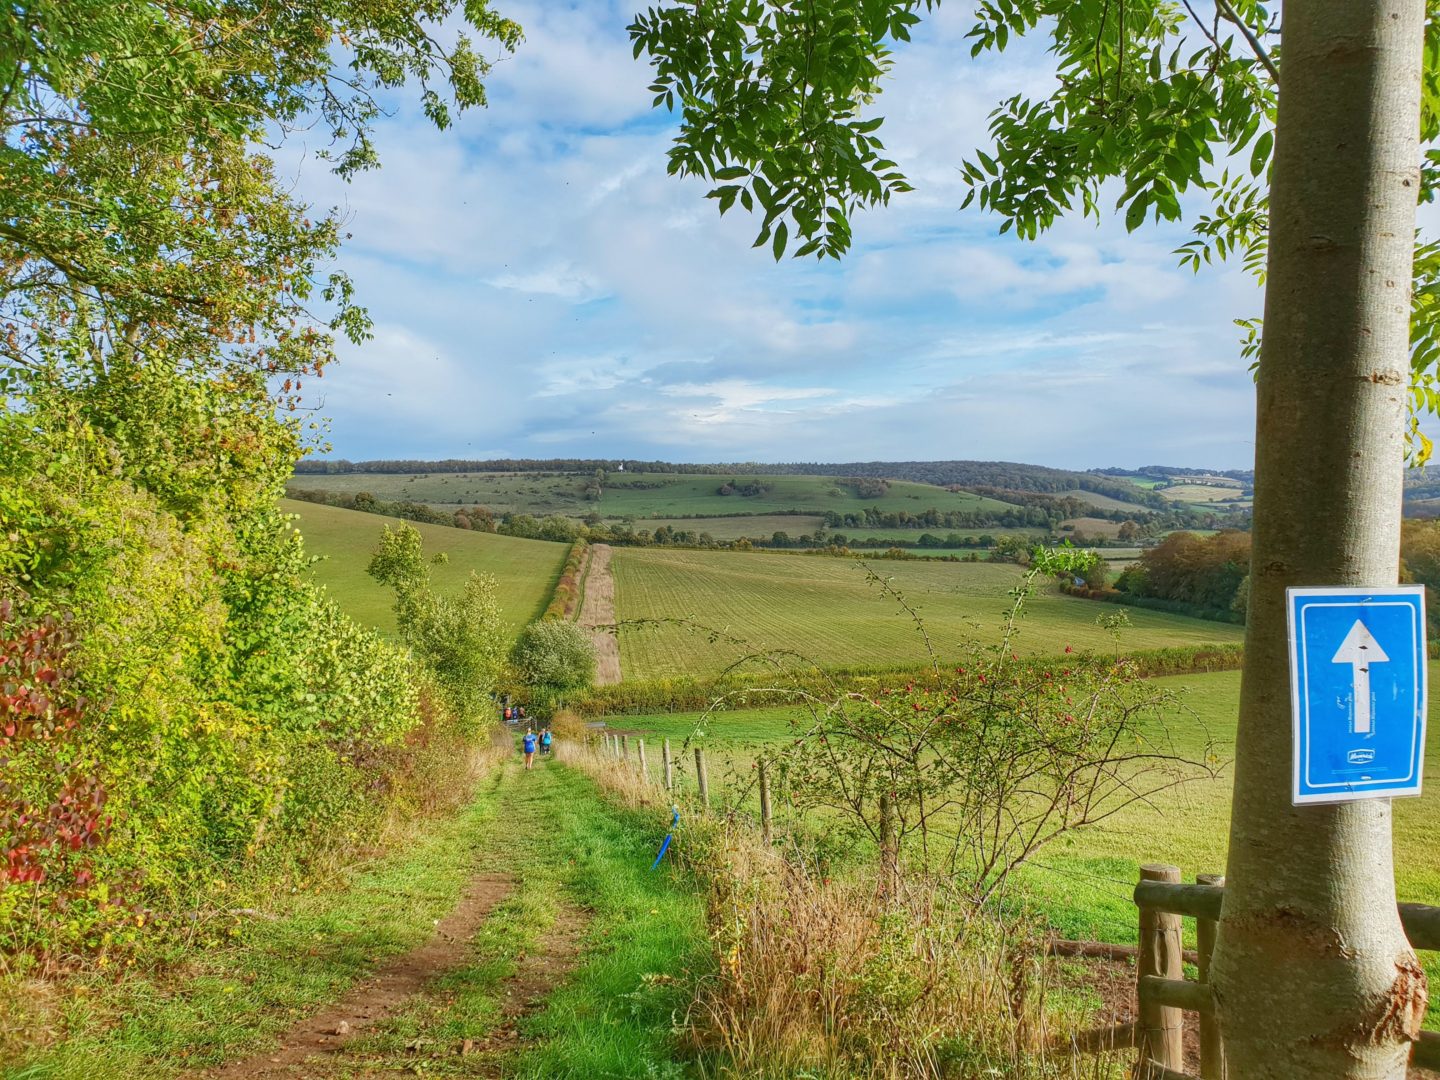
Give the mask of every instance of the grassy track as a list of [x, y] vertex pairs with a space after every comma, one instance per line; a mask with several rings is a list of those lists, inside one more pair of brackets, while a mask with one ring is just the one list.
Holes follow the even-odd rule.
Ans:
[[[676, 877], [648, 869], [666, 822], [641, 818], [603, 802], [588, 778], [549, 761], [527, 775], [513, 759], [484, 784], [479, 798], [461, 817], [439, 823], [405, 851], [358, 875], [347, 891], [289, 898], [274, 905], [278, 920], [251, 923], [234, 946], [194, 956], [168, 976], [98, 977], [64, 1009], [63, 1042], [0, 1066], [5, 1080], [161, 1080], [263, 1050], [294, 1020], [372, 969], [376, 962], [419, 945], [473, 872], [504, 872], [518, 878], [516, 889], [476, 934], [467, 964], [437, 980], [376, 1028], [306, 1075], [334, 1080], [354, 1076], [430, 1074], [554, 1078], [618, 1078], [681, 1075], [672, 1057], [671, 1016], [690, 992], [690, 975], [703, 969], [708, 955], [701, 904]], [[510, 977], [552, 929], [558, 912], [581, 908], [590, 916], [580, 932], [579, 962], [541, 1010], [520, 1020], [520, 1038], [495, 1056], [458, 1057], [461, 1039], [485, 1040], [505, 1010]]]
[[[499, 601], [506, 619], [516, 631], [541, 613], [548, 601], [568, 551], [568, 545], [473, 532], [447, 527], [411, 523], [423, 534], [426, 555], [446, 554], [449, 562], [432, 568], [438, 589], [458, 591], [472, 570], [493, 575], [497, 579]], [[392, 593], [369, 577], [365, 570], [383, 527], [398, 524], [390, 518], [299, 501], [282, 500], [284, 510], [298, 515], [309, 553], [326, 557], [314, 566], [314, 574], [346, 612], [361, 623], [393, 632]]]
[[[689, 618], [745, 639], [754, 648], [791, 648], [821, 665], [903, 664], [925, 661], [923, 644], [913, 621], [868, 581], [854, 560], [804, 556], [619, 548], [614, 557], [619, 620]], [[920, 612], [933, 644], [942, 658], [956, 656], [958, 643], [975, 637], [997, 635], [1007, 591], [1015, 585], [1020, 571], [1008, 564], [876, 561], [872, 566], [896, 585]], [[744, 652], [676, 626], [621, 634], [622, 668], [628, 678], [715, 673]], [[1105, 648], [1110, 641], [1094, 620], [1112, 608], [1054, 593], [1037, 596], [1030, 603], [1017, 644], [1025, 652], [1058, 651], [1067, 646]], [[1124, 637], [1128, 648], [1145, 648], [1230, 641], [1240, 638], [1239, 627], [1139, 609], [1129, 612], [1133, 626]]]

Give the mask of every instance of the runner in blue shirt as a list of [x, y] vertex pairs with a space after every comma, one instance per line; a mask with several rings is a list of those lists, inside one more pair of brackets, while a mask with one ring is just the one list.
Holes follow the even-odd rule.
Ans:
[[523, 746], [525, 761], [525, 768], [530, 771], [533, 767], [533, 763], [537, 741], [534, 731], [527, 731], [523, 738]]
[[540, 740], [541, 751], [542, 755], [549, 755], [551, 751], [552, 736], [550, 730], [547, 728], [543, 730]]

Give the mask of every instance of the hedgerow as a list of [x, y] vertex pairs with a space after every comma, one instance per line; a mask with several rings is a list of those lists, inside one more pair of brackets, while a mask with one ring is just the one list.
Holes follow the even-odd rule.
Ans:
[[[627, 681], [617, 684], [565, 690], [543, 690], [533, 695], [537, 707], [547, 710], [567, 709], [587, 718], [612, 714], [640, 714], [704, 710], [723, 697], [736, 707], [778, 705], [796, 701], [803, 695], [822, 696], [834, 693], [868, 693], [899, 685], [928, 686], [940, 679], [933, 666], [820, 668], [789, 666], [782, 671], [756, 669], [752, 673], [736, 672], [717, 678], [678, 677]], [[1194, 646], [1178, 646], [1125, 653], [1138, 677], [1153, 677], [1240, 669], [1244, 647], [1237, 643]], [[1077, 655], [1030, 657], [1016, 663], [1022, 666], [1045, 667], [1061, 664], [1111, 663], [1113, 658]]]
[[582, 538], [573, 542], [549, 602], [542, 614], [541, 619], [569, 619], [576, 616], [581, 599], [582, 581], [589, 543]]
[[[408, 652], [353, 624], [310, 580], [301, 537], [275, 506], [295, 443], [290, 427], [262, 413], [244, 418], [257, 453], [192, 458], [188, 470], [172, 455], [199, 450], [179, 436], [163, 452], [92, 423], [77, 395], [66, 404], [37, 394], [31, 413], [0, 416], [0, 732], [0, 952], [46, 962], [131, 947], [153, 929], [185, 924], [185, 911], [216, 884], [275, 867], [302, 867], [373, 832], [389, 795], [398, 791], [404, 767], [399, 751], [425, 727], [433, 738], [465, 738], [472, 725], [445, 707], [421, 708], [435, 680]], [[191, 388], [191, 403], [214, 422], [226, 404], [202, 386]]]

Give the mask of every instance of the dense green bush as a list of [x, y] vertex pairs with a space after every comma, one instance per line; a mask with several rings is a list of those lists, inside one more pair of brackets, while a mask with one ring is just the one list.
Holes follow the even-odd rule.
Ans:
[[[87, 703], [51, 738], [12, 738], [0, 751], [5, 782], [0, 805], [0, 951], [41, 957], [107, 950], [179, 917], [199, 893], [271, 861], [294, 866], [366, 833], [398, 760], [391, 752], [427, 719], [419, 704], [431, 677], [404, 651], [350, 622], [311, 580], [301, 538], [274, 503], [296, 447], [293, 429], [259, 410], [246, 416], [205, 385], [158, 383], [150, 396], [33, 393], [28, 414], [0, 414], [0, 642], [5, 700], [29, 702], [41, 726], [55, 723], [72, 701]], [[56, 656], [27, 674], [17, 658], [42, 628]], [[80, 815], [79, 827], [54, 821], [37, 831], [35, 809], [54, 806]], [[217, 425], [238, 440], [231, 453], [218, 454], [204, 445]], [[167, 441], [149, 427], [151, 420], [175, 426]], [[449, 714], [430, 712], [429, 722], [453, 728]]]
[[526, 682], [533, 686], [566, 689], [590, 686], [595, 676], [596, 660], [594, 647], [586, 631], [571, 621], [544, 617], [524, 629], [514, 647], [512, 662]]
[[[402, 524], [393, 529], [384, 526], [378, 547], [367, 569], [371, 576], [394, 589], [397, 630], [404, 641], [435, 678], [452, 711], [459, 717], [478, 717], [484, 712], [505, 654], [506, 631], [495, 596], [496, 584], [492, 576], [471, 573], [460, 596], [437, 595], [432, 586], [421, 535], [412, 526]], [[440, 554], [434, 561], [443, 562], [446, 557]]]

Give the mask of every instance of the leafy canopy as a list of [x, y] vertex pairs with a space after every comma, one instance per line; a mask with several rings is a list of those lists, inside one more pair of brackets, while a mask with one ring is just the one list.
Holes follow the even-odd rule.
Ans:
[[[1190, 268], [1234, 257], [1263, 280], [1268, 224], [1267, 193], [1277, 98], [1279, 10], [1250, 0], [979, 0], [970, 32], [970, 57], [1001, 52], [1023, 36], [1043, 36], [1054, 64], [1055, 87], [1043, 98], [1017, 93], [999, 103], [989, 118], [993, 149], [977, 148], [961, 166], [971, 201], [1001, 217], [1000, 229], [1032, 240], [1065, 213], [1121, 213], [1130, 231], [1149, 221], [1189, 221], [1192, 236], [1175, 253]], [[669, 152], [670, 173], [706, 177], [722, 214], [738, 203], [762, 216], [756, 246], [768, 244], [774, 256], [842, 256], [852, 243], [852, 214], [910, 189], [899, 167], [886, 157], [872, 105], [893, 62], [892, 50], [940, 0], [676, 0], [638, 14], [630, 28], [635, 55], [648, 54], [654, 67], [654, 104], [681, 112], [681, 128]], [[1412, 411], [1440, 412], [1435, 379], [1440, 350], [1440, 244], [1417, 243], [1412, 331]], [[1432, 200], [1440, 180], [1440, 0], [1427, 0], [1420, 198]], [[1258, 348], [1258, 320], [1241, 319], [1247, 356]], [[1431, 447], [1412, 418], [1413, 454], [1423, 462]]]
[[291, 376], [283, 395], [331, 359], [334, 331], [361, 340], [369, 328], [344, 273], [320, 271], [340, 244], [340, 219], [334, 211], [313, 218], [286, 193], [269, 160], [252, 148], [282, 140], [297, 128], [317, 129], [331, 141], [321, 152], [344, 177], [378, 164], [370, 133], [382, 109], [377, 94], [408, 81], [419, 83], [426, 115], [443, 129], [453, 109], [485, 104], [483, 78], [490, 67], [466, 32], [442, 43], [436, 27], [453, 13], [503, 51], [518, 44], [520, 27], [473, 0], [19, 0], [0, 24], [0, 375], [0, 391], [23, 394], [34, 384], [86, 381], [115, 359], [143, 358], [178, 370], [220, 372], [224, 378]]

